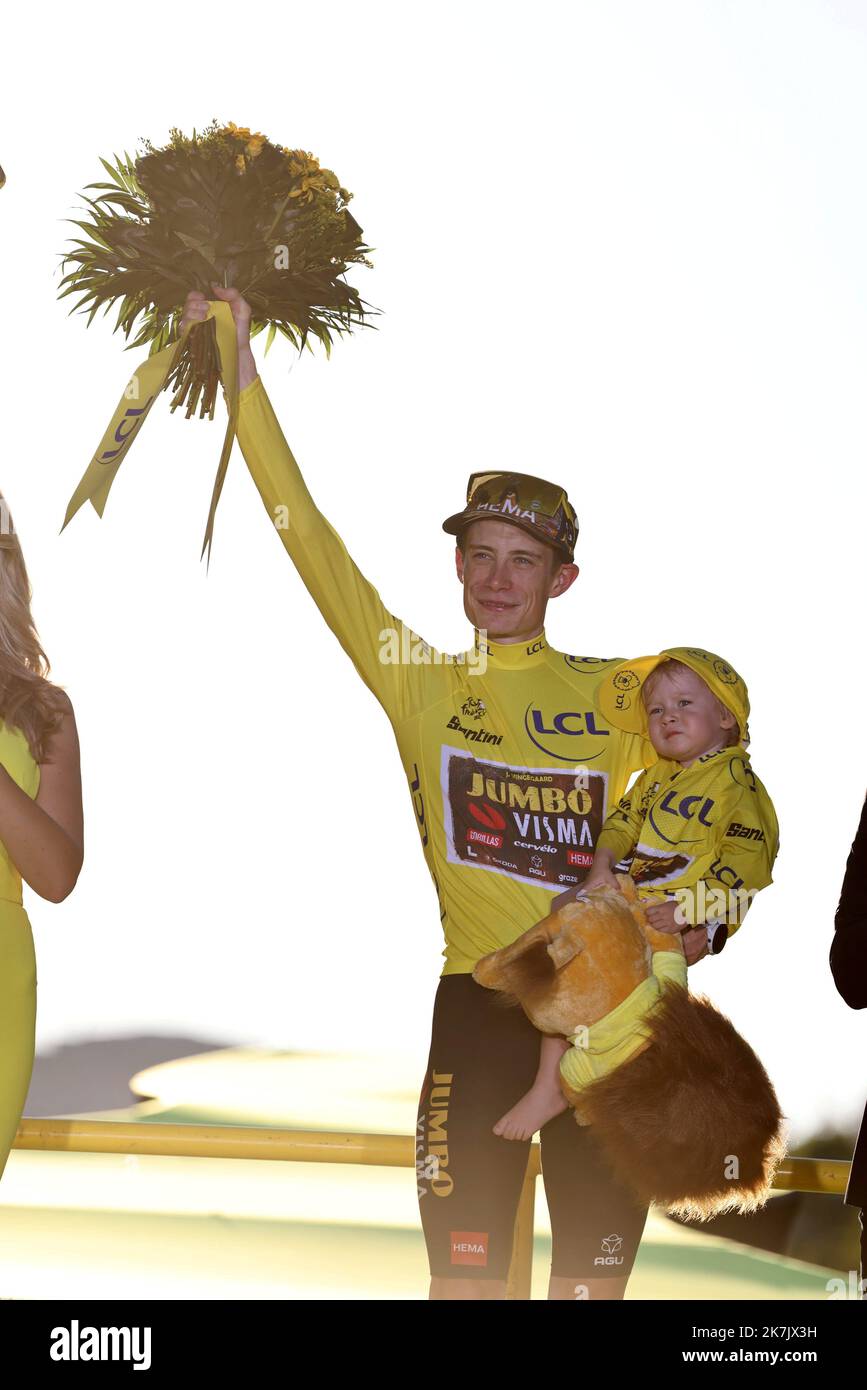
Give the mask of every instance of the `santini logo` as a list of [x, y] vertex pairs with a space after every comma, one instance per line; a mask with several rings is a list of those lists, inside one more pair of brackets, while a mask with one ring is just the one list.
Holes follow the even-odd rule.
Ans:
[[78, 1320], [73, 1319], [69, 1327], [54, 1327], [51, 1336], [50, 1357], [57, 1361], [132, 1361], [134, 1370], [149, 1369], [151, 1365], [151, 1327], [108, 1327], [80, 1326]]

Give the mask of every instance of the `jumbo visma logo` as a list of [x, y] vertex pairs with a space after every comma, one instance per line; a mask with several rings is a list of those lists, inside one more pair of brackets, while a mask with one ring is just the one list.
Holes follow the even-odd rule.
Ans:
[[675, 845], [695, 843], [705, 838], [701, 833], [691, 838], [679, 833], [673, 838], [665, 833], [658, 822], [661, 815], [673, 816], [682, 821], [709, 829], [713, 824], [710, 814], [715, 804], [714, 800], [697, 795], [690, 795], [679, 797], [676, 791], [671, 790], [649, 811], [649, 821], [658, 836], [668, 844]]
[[605, 726], [601, 715], [596, 710], [570, 711], [550, 711], [531, 704], [525, 710], [525, 730], [533, 744], [548, 756], [570, 764], [586, 764], [603, 755], [607, 746], [599, 741], [610, 737], [610, 729]]

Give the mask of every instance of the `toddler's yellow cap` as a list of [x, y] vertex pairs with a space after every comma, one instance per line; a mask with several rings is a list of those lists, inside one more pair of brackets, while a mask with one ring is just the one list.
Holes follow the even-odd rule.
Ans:
[[741, 745], [748, 743], [747, 722], [750, 708], [746, 684], [735, 669], [720, 656], [704, 649], [682, 647], [667, 649], [654, 656], [646, 656], [623, 662], [605, 675], [598, 688], [596, 697], [601, 713], [610, 724], [627, 732], [648, 736], [648, 724], [642, 693], [644, 683], [653, 670], [667, 659], [677, 660], [695, 672], [738, 720]]

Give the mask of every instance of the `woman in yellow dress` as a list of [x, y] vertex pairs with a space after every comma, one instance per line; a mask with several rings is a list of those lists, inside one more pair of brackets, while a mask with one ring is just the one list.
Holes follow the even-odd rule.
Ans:
[[0, 493], [0, 1176], [4, 1171], [26, 1100], [34, 1059], [36, 1003], [36, 967], [31, 926], [22, 902], [22, 880], [47, 901], [61, 902], [74, 888], [83, 862], [83, 820], [78, 737], [72, 705], [66, 693], [45, 678], [50, 665], [38, 639], [30, 608], [32, 593], [21, 549], [5, 500]]

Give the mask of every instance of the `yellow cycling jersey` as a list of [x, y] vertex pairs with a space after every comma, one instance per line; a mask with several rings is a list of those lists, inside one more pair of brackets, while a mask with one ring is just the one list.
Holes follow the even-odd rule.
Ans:
[[426, 861], [436, 889], [445, 941], [443, 974], [470, 973], [480, 957], [511, 943], [550, 911], [551, 896], [581, 882], [592, 864], [597, 838], [608, 810], [623, 794], [631, 774], [656, 756], [641, 737], [611, 728], [597, 710], [593, 694], [601, 674], [615, 661], [568, 655], [550, 648], [542, 631], [530, 643], [502, 644], [475, 638], [472, 651], [454, 657], [438, 653], [390, 613], [312, 500], [259, 377], [239, 394], [237, 434], [247, 465], [284, 546], [325, 619], [390, 720], [404, 766]]
[[745, 748], [737, 745], [706, 754], [686, 769], [674, 761], [662, 759], [644, 771], [605, 822], [598, 843], [621, 857], [619, 868], [632, 874], [642, 898], [674, 898], [682, 905], [687, 921], [697, 924], [713, 921], [726, 921], [731, 935], [738, 928], [755, 892], [772, 883], [771, 871], [779, 848], [778, 821], [768, 793], [753, 771]]

